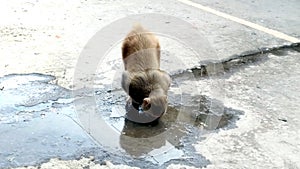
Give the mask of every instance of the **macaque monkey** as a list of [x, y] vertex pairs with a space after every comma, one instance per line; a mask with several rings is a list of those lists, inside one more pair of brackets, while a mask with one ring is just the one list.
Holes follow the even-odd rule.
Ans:
[[[140, 25], [136, 25], [129, 33], [124, 40], [122, 47], [122, 56], [125, 69], [122, 75], [122, 87], [129, 96], [133, 106], [135, 109], [139, 110], [139, 113], [143, 112], [147, 113], [147, 111], [151, 109], [152, 113], [162, 115], [167, 109], [167, 92], [170, 86], [171, 80], [170, 76], [164, 71], [160, 69], [160, 47], [158, 39], [151, 33], [145, 29]], [[153, 112], [154, 111], [162, 111], [160, 112]]]

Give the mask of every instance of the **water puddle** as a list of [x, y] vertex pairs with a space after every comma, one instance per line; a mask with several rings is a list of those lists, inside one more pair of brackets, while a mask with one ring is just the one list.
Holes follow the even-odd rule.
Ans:
[[[195, 95], [187, 93], [178, 95], [175, 85], [169, 94], [170, 101], [167, 113], [155, 124], [141, 125], [125, 120], [125, 101], [127, 97], [123, 91], [115, 88], [111, 89], [107, 88], [93, 90], [93, 95], [83, 91], [73, 97], [72, 92], [61, 87], [51, 83], [55, 77], [38, 74], [28, 74], [26, 75], [9, 75], [0, 78], [0, 87], [4, 87], [0, 92], [0, 147], [0, 167], [9, 167], [34, 165], [55, 157], [66, 159], [78, 158], [82, 155], [86, 156], [90, 155], [95, 156], [96, 161], [111, 160], [116, 163], [127, 164], [144, 168], [164, 168], [172, 163], [177, 163], [200, 167], [206, 166], [209, 162], [202, 156], [196, 153], [193, 146], [195, 142], [205, 139], [205, 134], [216, 131], [220, 128], [227, 129], [234, 128], [236, 121], [243, 112], [225, 107], [222, 102], [204, 95]], [[189, 98], [187, 103], [182, 102], [183, 97]], [[222, 111], [217, 114], [214, 110]], [[96, 102], [96, 107], [92, 106]]]
[[[170, 162], [175, 163], [180, 161], [180, 163], [199, 167], [204, 166], [208, 163], [201, 155], [196, 154], [192, 144], [205, 138], [205, 134], [212, 132], [216, 132], [219, 128], [228, 129], [236, 127], [235, 122], [243, 112], [233, 109], [225, 107], [222, 102], [202, 95], [198, 95], [190, 96], [191, 100], [188, 106], [178, 105], [181, 101], [181, 97], [176, 96], [176, 92], [170, 92], [170, 101], [168, 111], [161, 117], [159, 121], [154, 123], [141, 125], [130, 121], [125, 118], [126, 113], [125, 106], [127, 96], [120, 88], [113, 90], [97, 90], [95, 97], [90, 97], [91, 100], [82, 99], [77, 108], [82, 124], [90, 135], [101, 145], [105, 145], [108, 150], [125, 154], [139, 161], [148, 161], [158, 166], [164, 166]], [[92, 99], [95, 99], [97, 107], [96, 110], [92, 108]], [[224, 111], [216, 113], [211, 110], [219, 110]]]

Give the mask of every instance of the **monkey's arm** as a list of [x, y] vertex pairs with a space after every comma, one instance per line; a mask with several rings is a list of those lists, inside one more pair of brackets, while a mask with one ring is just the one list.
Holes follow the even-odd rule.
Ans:
[[164, 71], [160, 70], [160, 77], [162, 80], [160, 81], [162, 81], [161, 86], [165, 92], [166, 91], [168, 90], [170, 86], [172, 81], [168, 73]]

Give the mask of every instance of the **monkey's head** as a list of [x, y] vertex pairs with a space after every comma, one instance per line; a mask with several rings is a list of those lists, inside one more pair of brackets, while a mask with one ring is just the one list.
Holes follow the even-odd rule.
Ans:
[[[170, 85], [171, 81], [170, 76], [165, 72], [160, 70], [156, 70], [150, 69], [152, 70], [148, 70], [137, 72], [132, 73], [126, 72], [128, 71], [123, 72], [122, 79], [122, 87], [128, 94], [131, 98], [133, 107], [138, 110], [140, 106], [144, 112], [150, 109], [157, 111], [160, 109], [164, 112], [167, 104], [167, 91]], [[162, 112], [157, 112], [160, 113]]]
[[138, 110], [133, 104], [132, 99], [129, 99], [126, 104], [126, 119], [127, 119], [136, 123], [144, 124], [148, 124], [154, 122], [157, 124], [156, 122], [159, 122], [157, 121], [167, 110], [167, 105], [168, 107], [166, 96], [158, 97], [152, 97], [150, 96], [149, 98], [151, 102], [151, 103], [148, 104], [149, 108], [147, 109], [143, 108], [144, 110], [141, 110], [142, 105], [139, 106], [141, 109]]
[[144, 112], [146, 112], [151, 109], [152, 113], [157, 114], [161, 114], [161, 112], [165, 112], [165, 110], [167, 106], [167, 97], [164, 92], [163, 89], [159, 88], [155, 82], [154, 83], [155, 79], [149, 77], [149, 75], [143, 73], [139, 73], [141, 74], [136, 75], [132, 78], [130, 83], [129, 86], [129, 91], [128, 93], [132, 100], [132, 105], [138, 110], [140, 106]]
[[145, 73], [143, 72], [142, 72], [133, 76], [130, 81], [128, 88], [128, 93], [131, 98], [132, 98], [132, 102], [134, 106], [134, 107], [138, 109], [138, 106], [144, 104], [142, 103], [146, 103], [152, 89], [151, 81], [149, 81], [149, 79]]

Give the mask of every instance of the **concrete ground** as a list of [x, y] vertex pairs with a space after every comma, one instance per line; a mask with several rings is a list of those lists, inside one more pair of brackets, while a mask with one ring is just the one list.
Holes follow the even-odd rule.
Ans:
[[[284, 1], [206, 1], [202, 0], [130, 1], [109, 0], [105, 1], [88, 0], [84, 1], [36, 1], [14, 0], [1, 2], [0, 11], [0, 138], [0, 168], [129, 168], [133, 167], [148, 168], [300, 168], [300, 116], [299, 112], [300, 94], [300, 55], [299, 51], [300, 25], [300, 2], [294, 0]], [[196, 36], [166, 17], [160, 21], [165, 25], [173, 25], [173, 29], [183, 34], [182, 39], [171, 38], [163, 34], [159, 34], [162, 50], [162, 68], [171, 74], [173, 81], [170, 92], [170, 113], [161, 119], [163, 125], [152, 128], [142, 127], [124, 123], [124, 118], [118, 106], [123, 106], [125, 95], [119, 89], [118, 83], [111, 82], [121, 69], [120, 40], [111, 46], [104, 61], [98, 65], [92, 97], [88, 89], [77, 89], [73, 82], [80, 58], [89, 49], [98, 45], [105, 46], [101, 39], [110, 38], [110, 34], [101, 37], [93, 44], [96, 35], [114, 22], [133, 14], [153, 14], [170, 15], [189, 24], [191, 29], [200, 32], [200, 36]], [[217, 122], [199, 121], [207, 109], [208, 117], [217, 118]], [[90, 109], [93, 105], [91, 100], [96, 100], [102, 119]], [[95, 116], [88, 121], [82, 120], [84, 116], [79, 111]], [[199, 49], [191, 49], [190, 44], [199, 44]], [[86, 78], [79, 81], [89, 83], [92, 79]], [[86, 68], [90, 67], [94, 63], [86, 62]], [[122, 27], [123, 31], [130, 31]]]

